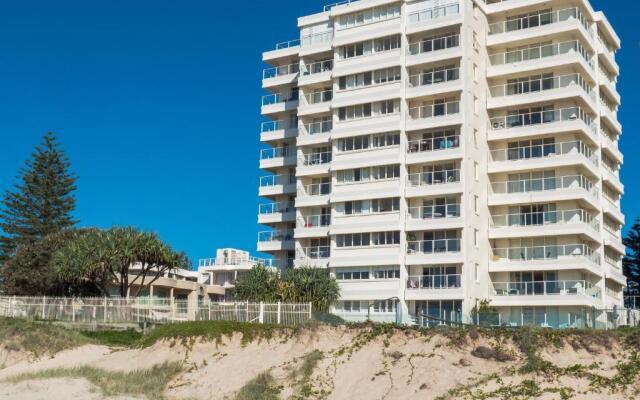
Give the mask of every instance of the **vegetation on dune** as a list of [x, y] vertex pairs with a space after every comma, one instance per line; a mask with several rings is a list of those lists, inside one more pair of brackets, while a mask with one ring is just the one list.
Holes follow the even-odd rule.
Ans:
[[240, 389], [235, 397], [235, 400], [276, 400], [280, 399], [279, 395], [282, 389], [277, 384], [275, 378], [268, 372], [264, 372], [249, 381]]
[[17, 375], [6, 380], [6, 382], [16, 384], [24, 381], [59, 378], [84, 378], [99, 389], [104, 396], [132, 395], [144, 395], [148, 400], [164, 399], [164, 391], [169, 381], [182, 371], [181, 363], [172, 363], [164, 363], [145, 370], [137, 370], [129, 372], [116, 372], [85, 366], [74, 368], [57, 368]]
[[32, 354], [38, 356], [45, 354], [53, 355], [63, 350], [74, 348], [86, 344], [91, 343], [91, 340], [78, 331], [70, 330], [59, 326], [46, 323], [39, 323], [18, 319], [0, 317], [0, 344], [6, 349], [10, 351], [24, 351]]
[[286, 270], [281, 276], [275, 271], [268, 269], [263, 266], [256, 266], [246, 274], [239, 278], [235, 285], [235, 295], [238, 300], [260, 302], [312, 303], [314, 311], [325, 312], [340, 298], [339, 286], [336, 280], [329, 275], [328, 271], [316, 268], [304, 267]]

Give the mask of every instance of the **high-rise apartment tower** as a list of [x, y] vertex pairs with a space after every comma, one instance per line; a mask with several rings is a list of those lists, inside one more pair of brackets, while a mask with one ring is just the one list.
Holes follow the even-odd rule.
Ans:
[[342, 298], [333, 311], [347, 319], [401, 320], [405, 323], [424, 323], [441, 319], [468, 320], [477, 306], [497, 309], [495, 324], [568, 327], [606, 318], [606, 313], [596, 310], [621, 308], [626, 280], [621, 271], [622, 244], [619, 230], [624, 221], [619, 202], [624, 190], [618, 174], [623, 158], [617, 144], [622, 130], [616, 114], [621, 101], [616, 86], [619, 69], [614, 56], [621, 42], [602, 12], [595, 12], [587, 0], [359, 0], [326, 6], [322, 12], [297, 19], [301, 37], [264, 53], [263, 97], [260, 166], [268, 175], [261, 178], [258, 222], [270, 229], [259, 234], [257, 250], [272, 254], [281, 268], [305, 265], [328, 269], [340, 282]]

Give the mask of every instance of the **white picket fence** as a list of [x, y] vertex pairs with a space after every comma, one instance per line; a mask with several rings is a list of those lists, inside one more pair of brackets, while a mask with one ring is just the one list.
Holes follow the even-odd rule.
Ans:
[[7, 317], [76, 323], [104, 324], [149, 323], [168, 323], [192, 320], [211, 320], [292, 325], [304, 324], [311, 319], [312, 307], [310, 303], [300, 304], [278, 303], [259, 303], [237, 302], [230, 303], [196, 302], [158, 298], [73, 298], [0, 296], [0, 316]]

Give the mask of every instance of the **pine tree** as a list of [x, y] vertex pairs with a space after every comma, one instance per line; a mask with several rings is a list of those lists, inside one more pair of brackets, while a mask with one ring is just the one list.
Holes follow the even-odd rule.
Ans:
[[[44, 137], [41, 145], [37, 146], [30, 160], [25, 163], [13, 191], [9, 190], [5, 193], [0, 210], [0, 228], [3, 233], [0, 237], [0, 273], [7, 262], [16, 252], [20, 246], [32, 244], [44, 238], [48, 235], [56, 233], [73, 226], [76, 222], [71, 215], [76, 203], [73, 193], [76, 188], [75, 183], [77, 179], [70, 171], [70, 163], [66, 155], [59, 147], [54, 133], [48, 132]], [[33, 268], [43, 268], [47, 266], [39, 265]]]
[[[627, 277], [629, 284], [630, 282], [629, 288], [635, 291], [637, 291], [640, 284], [640, 218], [638, 218], [627, 234], [627, 236], [622, 240], [627, 249], [627, 253], [623, 260], [623, 274]], [[639, 294], [637, 293], [629, 293], [632, 294]]]

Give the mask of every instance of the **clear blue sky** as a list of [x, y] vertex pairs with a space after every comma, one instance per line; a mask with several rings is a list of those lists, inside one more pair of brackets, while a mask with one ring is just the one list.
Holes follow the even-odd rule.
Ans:
[[[255, 252], [257, 226], [259, 137], [262, 51], [273, 48], [274, 43], [296, 38], [296, 16], [318, 12], [325, 2], [318, 0], [229, 1], [195, 0], [24, 1], [3, 0], [0, 23], [0, 193], [13, 185], [17, 172], [45, 131], [56, 131], [79, 176], [77, 217], [83, 226], [132, 225], [157, 232], [176, 248], [187, 252], [193, 261], [212, 255], [217, 247], [237, 247]], [[626, 157], [622, 175], [627, 191], [622, 205], [630, 223], [640, 214], [640, 159], [638, 155], [640, 122], [633, 117], [640, 109], [640, 81], [633, 76], [640, 66], [640, 31], [631, 16], [640, 14], [640, 2], [628, 0], [591, 0], [594, 7], [605, 12], [622, 39], [624, 45], [618, 59], [623, 74], [618, 87], [623, 99], [620, 117], [624, 127], [622, 146]]]

